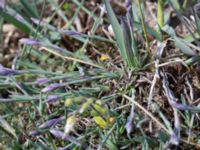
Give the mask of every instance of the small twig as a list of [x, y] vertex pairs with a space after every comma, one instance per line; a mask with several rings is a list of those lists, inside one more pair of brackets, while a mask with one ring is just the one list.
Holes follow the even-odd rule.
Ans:
[[120, 106], [114, 109], [115, 111], [123, 109], [132, 105], [133, 104], [125, 104], [127, 105]]
[[68, 56], [64, 56], [50, 49], [45, 47], [41, 47], [42, 50], [46, 50], [46, 51], [51, 53], [64, 59], [70, 60], [84, 64], [99, 68], [104, 68], [100, 66], [92, 63], [88, 62], [75, 58], [70, 57]]
[[[127, 132], [127, 136], [129, 137], [131, 132], [134, 130], [134, 122], [133, 124], [135, 113], [134, 115], [135, 106], [133, 102], [132, 101], [132, 105], [129, 117], [128, 116], [127, 122], [125, 127]], [[132, 98], [134, 102], [135, 100], [135, 89], [133, 89], [132, 92]]]
[[163, 52], [165, 47], [166, 47], [166, 43], [161, 43], [157, 50], [156, 60], [154, 61], [155, 63], [155, 67], [156, 69], [153, 80], [151, 85], [150, 92], [148, 99], [148, 104], [147, 109], [150, 109], [151, 103], [152, 103], [154, 88], [157, 81], [157, 78], [159, 78], [159, 66], [158, 68], [159, 64], [159, 60], [162, 55]]
[[169, 103], [172, 107], [174, 114], [174, 131], [176, 135], [177, 138], [175, 139], [178, 141], [171, 141], [170, 139], [170, 143], [172, 143], [176, 145], [180, 144], [179, 143], [180, 137], [180, 121], [177, 108], [174, 107], [173, 102], [176, 102], [176, 99], [173, 92], [171, 90], [168, 85], [169, 85], [169, 84], [166, 78], [164, 72], [163, 75], [163, 87]]
[[137, 102], [135, 101], [130, 97], [126, 95], [123, 95], [123, 97], [124, 97], [132, 102], [139, 108], [147, 115], [156, 123], [164, 130], [168, 133], [170, 134], [170, 131], [157, 119], [146, 109]]
[[185, 67], [189, 69], [189, 68], [186, 63], [182, 60], [177, 58], [176, 60], [164, 63], [163, 63], [157, 66], [160, 67], [161, 67], [173, 64], [178, 63], [182, 63]]
[[188, 85], [190, 93], [190, 98], [192, 102], [194, 99], [194, 93], [191, 83], [189, 81], [188, 77], [186, 77], [186, 84]]
[[180, 120], [177, 108], [173, 108], [174, 114], [174, 126], [175, 130], [174, 128], [175, 132], [175, 133], [178, 138], [179, 141], [180, 139], [180, 129], [181, 131], [180, 126]]
[[180, 139], [181, 142], [194, 146], [200, 148], [200, 144], [189, 141], [190, 142], [186, 141], [188, 140]]

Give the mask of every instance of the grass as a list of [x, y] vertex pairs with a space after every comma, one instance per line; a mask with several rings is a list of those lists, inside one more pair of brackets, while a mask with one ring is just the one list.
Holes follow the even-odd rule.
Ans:
[[[111, 150], [126, 149], [199, 149], [199, 119], [198, 115], [200, 111], [199, 102], [200, 93], [199, 70], [199, 50], [198, 46], [199, 34], [199, 17], [194, 9], [189, 11], [194, 13], [194, 20], [185, 21], [188, 16], [182, 12], [189, 9], [187, 0], [183, 3], [184, 8], [176, 1], [170, 1], [159, 0], [155, 3], [158, 16], [154, 17], [155, 13], [149, 9], [154, 3], [139, 1], [129, 1], [125, 2], [104, 0], [102, 2], [79, 0], [61, 1], [45, 0], [33, 1], [29, 3], [25, 0], [21, 0], [17, 3], [9, 2], [0, 9], [1, 38], [2, 48], [1, 52], [4, 57], [0, 62], [0, 149], [7, 149], [86, 149], [90, 150], [97, 149], [107, 149]], [[180, 23], [175, 27], [169, 25], [167, 12], [170, 7], [180, 19]], [[11, 36], [5, 28], [11, 24], [16, 27]], [[113, 27], [108, 30], [108, 26]]]

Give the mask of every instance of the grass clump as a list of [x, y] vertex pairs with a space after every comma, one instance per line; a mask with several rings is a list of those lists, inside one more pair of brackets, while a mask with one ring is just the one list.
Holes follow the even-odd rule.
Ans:
[[[198, 114], [200, 110], [199, 105], [200, 90], [199, 73], [199, 28], [198, 3], [191, 3], [190, 8], [187, 1], [166, 1], [162, 0], [154, 1], [131, 0], [125, 1], [80, 1], [76, 0], [64, 1], [52, 1], [48, 0], [32, 1], [21, 0], [16, 3], [10, 2], [0, 2], [1, 29], [3, 34], [1, 38], [2, 45], [0, 64], [0, 148], [5, 149], [97, 149], [108, 149], [112, 150], [127, 149], [199, 149], [199, 121]], [[188, 17], [193, 15], [193, 20]], [[177, 21], [175, 25], [171, 23]]]

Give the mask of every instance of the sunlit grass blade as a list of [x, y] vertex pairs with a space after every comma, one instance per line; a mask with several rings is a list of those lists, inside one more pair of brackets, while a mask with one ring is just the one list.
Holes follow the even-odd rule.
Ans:
[[133, 34], [133, 30], [132, 30], [129, 17], [127, 15], [127, 17], [123, 19], [122, 17], [121, 22], [121, 27], [123, 31], [125, 46], [126, 47], [125, 52], [127, 56], [128, 60], [129, 62], [130, 60], [131, 65], [138, 66], [139, 68], [140, 64], [138, 58], [139, 58], [138, 51], [136, 44], [136, 42]]
[[157, 21], [158, 19], [158, 23], [161, 29], [164, 25], [164, 0], [158, 0], [158, 13], [157, 11], [158, 16]]
[[130, 41], [134, 39], [127, 39], [128, 37], [127, 38], [128, 33], [123, 33], [126, 32], [131, 32], [130, 30], [128, 31], [126, 30], [124, 25], [123, 24], [121, 28], [121, 26], [117, 19], [117, 18], [108, 0], [104, 0], [104, 1], [106, 8], [108, 16], [109, 19], [113, 29], [117, 43], [117, 44], [119, 47], [120, 52], [124, 60], [127, 64], [128, 66], [133, 67], [137, 67], [137, 65], [134, 60], [136, 56], [134, 56], [133, 52], [134, 50], [132, 48], [128, 49], [129, 45], [128, 47], [127, 42], [132, 42]]
[[126, 51], [124, 40], [123, 32], [121, 27], [111, 7], [111, 6], [107, 0], [104, 0], [104, 4], [105, 3], [108, 14], [108, 16], [113, 28], [117, 42], [120, 49], [120, 51], [122, 55], [122, 56], [126, 61], [127, 59], [126, 52], [124, 51]]

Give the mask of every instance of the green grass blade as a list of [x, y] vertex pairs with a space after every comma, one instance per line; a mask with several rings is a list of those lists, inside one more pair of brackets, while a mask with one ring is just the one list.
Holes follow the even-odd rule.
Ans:
[[39, 18], [39, 14], [37, 9], [34, 4], [29, 2], [30, 1], [24, 0], [20, 0], [21, 4], [23, 5], [24, 9], [29, 16], [29, 17], [38, 18]]
[[198, 33], [197, 31], [198, 35], [200, 35], [200, 18], [199, 17], [195, 12], [194, 10], [194, 14], [193, 12], [194, 16], [197, 29]]
[[15, 129], [9, 125], [7, 121], [1, 116], [0, 117], [0, 124], [4, 130], [11, 134], [17, 139], [17, 136], [15, 132]]
[[109, 20], [110, 20], [113, 30], [114, 31], [116, 40], [119, 47], [120, 52], [122, 56], [126, 63], [130, 66], [132, 66], [132, 65], [129, 59], [128, 58], [126, 51], [125, 39], [124, 36], [123, 31], [118, 21], [116, 16], [115, 15], [113, 10], [109, 2], [107, 1], [109, 0], [104, 0], [105, 5], [107, 10]]
[[[162, 39], [159, 34], [160, 33], [154, 30], [150, 27], [149, 28], [146, 24], [146, 28], [147, 32], [158, 40], [161, 41]], [[134, 26], [135, 27], [141, 30], [142, 30], [142, 26], [141, 23], [135, 21], [133, 22]]]
[[186, 41], [184, 41], [184, 40], [179, 38], [175, 36], [174, 39], [176, 47], [180, 49], [184, 54], [191, 56], [195, 56], [196, 54], [189, 46], [188, 47]]
[[105, 3], [108, 14], [109, 19], [113, 28], [115, 35], [118, 45], [120, 48], [121, 54], [122, 52], [123, 57], [125, 57], [125, 47], [123, 33], [122, 29], [117, 19], [117, 18], [114, 13], [113, 9], [112, 9], [110, 4], [109, 4], [108, 0], [104, 0], [104, 4]]
[[0, 11], [0, 16], [4, 18], [6, 21], [11, 23], [15, 26], [22, 31], [27, 34], [30, 34], [32, 32], [30, 27], [24, 23], [22, 23], [22, 22], [18, 20], [14, 17], [7, 13], [1, 10]]

